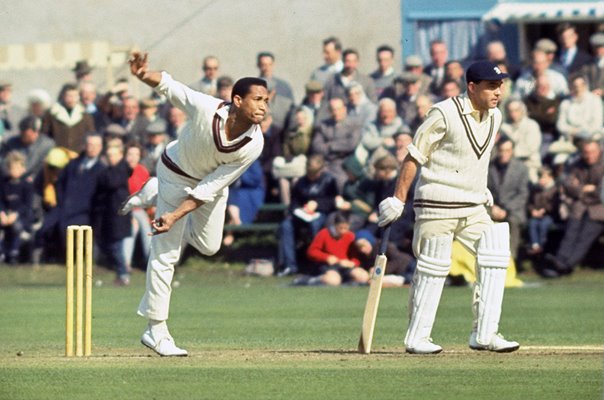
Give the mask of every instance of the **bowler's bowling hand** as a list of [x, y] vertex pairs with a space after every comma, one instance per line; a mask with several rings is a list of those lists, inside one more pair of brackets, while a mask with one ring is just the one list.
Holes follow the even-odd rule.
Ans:
[[392, 196], [394, 197], [389, 197], [380, 202], [379, 207], [378, 206], [379, 211], [378, 226], [383, 227], [389, 225], [398, 219], [402, 215], [404, 208], [404, 203], [396, 197]]
[[130, 68], [131, 73], [141, 79], [143, 78], [148, 69], [148, 53], [132, 52], [131, 56], [129, 60]]
[[169, 231], [172, 226], [176, 220], [172, 214], [173, 213], [165, 213], [159, 217], [151, 221], [152, 233], [149, 235], [157, 235]]

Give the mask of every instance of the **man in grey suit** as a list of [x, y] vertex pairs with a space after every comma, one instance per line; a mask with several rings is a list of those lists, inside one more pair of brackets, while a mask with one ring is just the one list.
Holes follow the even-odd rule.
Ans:
[[489, 165], [488, 180], [488, 187], [493, 196], [493, 205], [491, 209], [491, 216], [494, 221], [508, 222], [510, 227], [510, 249], [512, 257], [516, 258], [522, 232], [522, 228], [526, 221], [526, 209], [529, 193], [529, 179], [527, 167], [520, 161], [513, 158], [514, 144], [508, 136], [502, 136], [497, 143], [497, 158]]

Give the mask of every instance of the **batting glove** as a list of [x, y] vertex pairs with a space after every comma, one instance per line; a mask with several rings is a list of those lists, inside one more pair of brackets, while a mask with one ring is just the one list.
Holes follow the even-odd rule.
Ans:
[[387, 226], [395, 221], [402, 215], [404, 208], [405, 203], [404, 203], [395, 197], [389, 197], [380, 202], [379, 207], [379, 211], [378, 226], [381, 227]]
[[492, 194], [490, 190], [487, 188], [485, 192], [487, 198], [486, 202], [486, 206], [488, 207], [492, 207], [494, 204], [494, 199]]

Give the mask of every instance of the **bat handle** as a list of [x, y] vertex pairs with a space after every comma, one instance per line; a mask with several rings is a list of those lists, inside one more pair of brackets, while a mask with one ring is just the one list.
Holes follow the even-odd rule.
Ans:
[[382, 230], [381, 241], [379, 250], [379, 254], [385, 254], [386, 252], [387, 247], [391, 230], [391, 225], [386, 225]]

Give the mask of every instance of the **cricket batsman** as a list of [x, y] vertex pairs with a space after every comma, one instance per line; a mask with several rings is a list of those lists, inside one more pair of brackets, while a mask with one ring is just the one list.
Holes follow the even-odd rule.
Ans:
[[413, 250], [418, 262], [409, 297], [409, 324], [404, 343], [408, 353], [422, 354], [439, 353], [443, 348], [432, 342], [431, 333], [444, 284], [450, 268], [452, 243], [455, 238], [476, 256], [477, 280], [474, 287], [473, 304], [474, 319], [468, 345], [472, 349], [499, 352], [511, 352], [519, 349], [519, 343], [505, 339], [498, 333], [506, 273], [510, 258], [509, 241], [509, 227], [507, 223], [493, 223], [485, 206], [492, 206], [492, 197], [487, 188], [487, 177], [490, 154], [503, 117], [497, 107], [501, 94], [501, 85], [508, 75], [491, 62], [481, 61], [471, 65], [466, 72], [467, 92], [460, 96], [447, 99], [434, 105], [417, 131], [402, 166], [393, 197], [386, 198], [379, 205], [379, 226], [386, 226], [401, 217], [410, 186], [418, 170], [420, 175], [416, 187], [413, 205], [416, 215], [413, 243]]
[[266, 80], [250, 77], [240, 79], [234, 84], [230, 103], [226, 104], [221, 100], [198, 92], [175, 80], [167, 72], [149, 71], [147, 54], [133, 52], [129, 61], [131, 73], [158, 93], [165, 96], [171, 104], [184, 112], [190, 121], [176, 140], [170, 143], [162, 155], [157, 167], [157, 179], [152, 179], [138, 192], [129, 198], [120, 211], [125, 214], [134, 207], [156, 205], [156, 214], [152, 224], [154, 232], [147, 268], [146, 289], [137, 313], [149, 320], [141, 339], [141, 343], [163, 356], [187, 356], [187, 351], [176, 346], [166, 324], [168, 318], [174, 267], [180, 256], [183, 240], [192, 245], [204, 255], [214, 255], [219, 249], [222, 239], [225, 211], [229, 186], [260, 156], [263, 146], [263, 135], [259, 125], [268, 110], [268, 94]]

